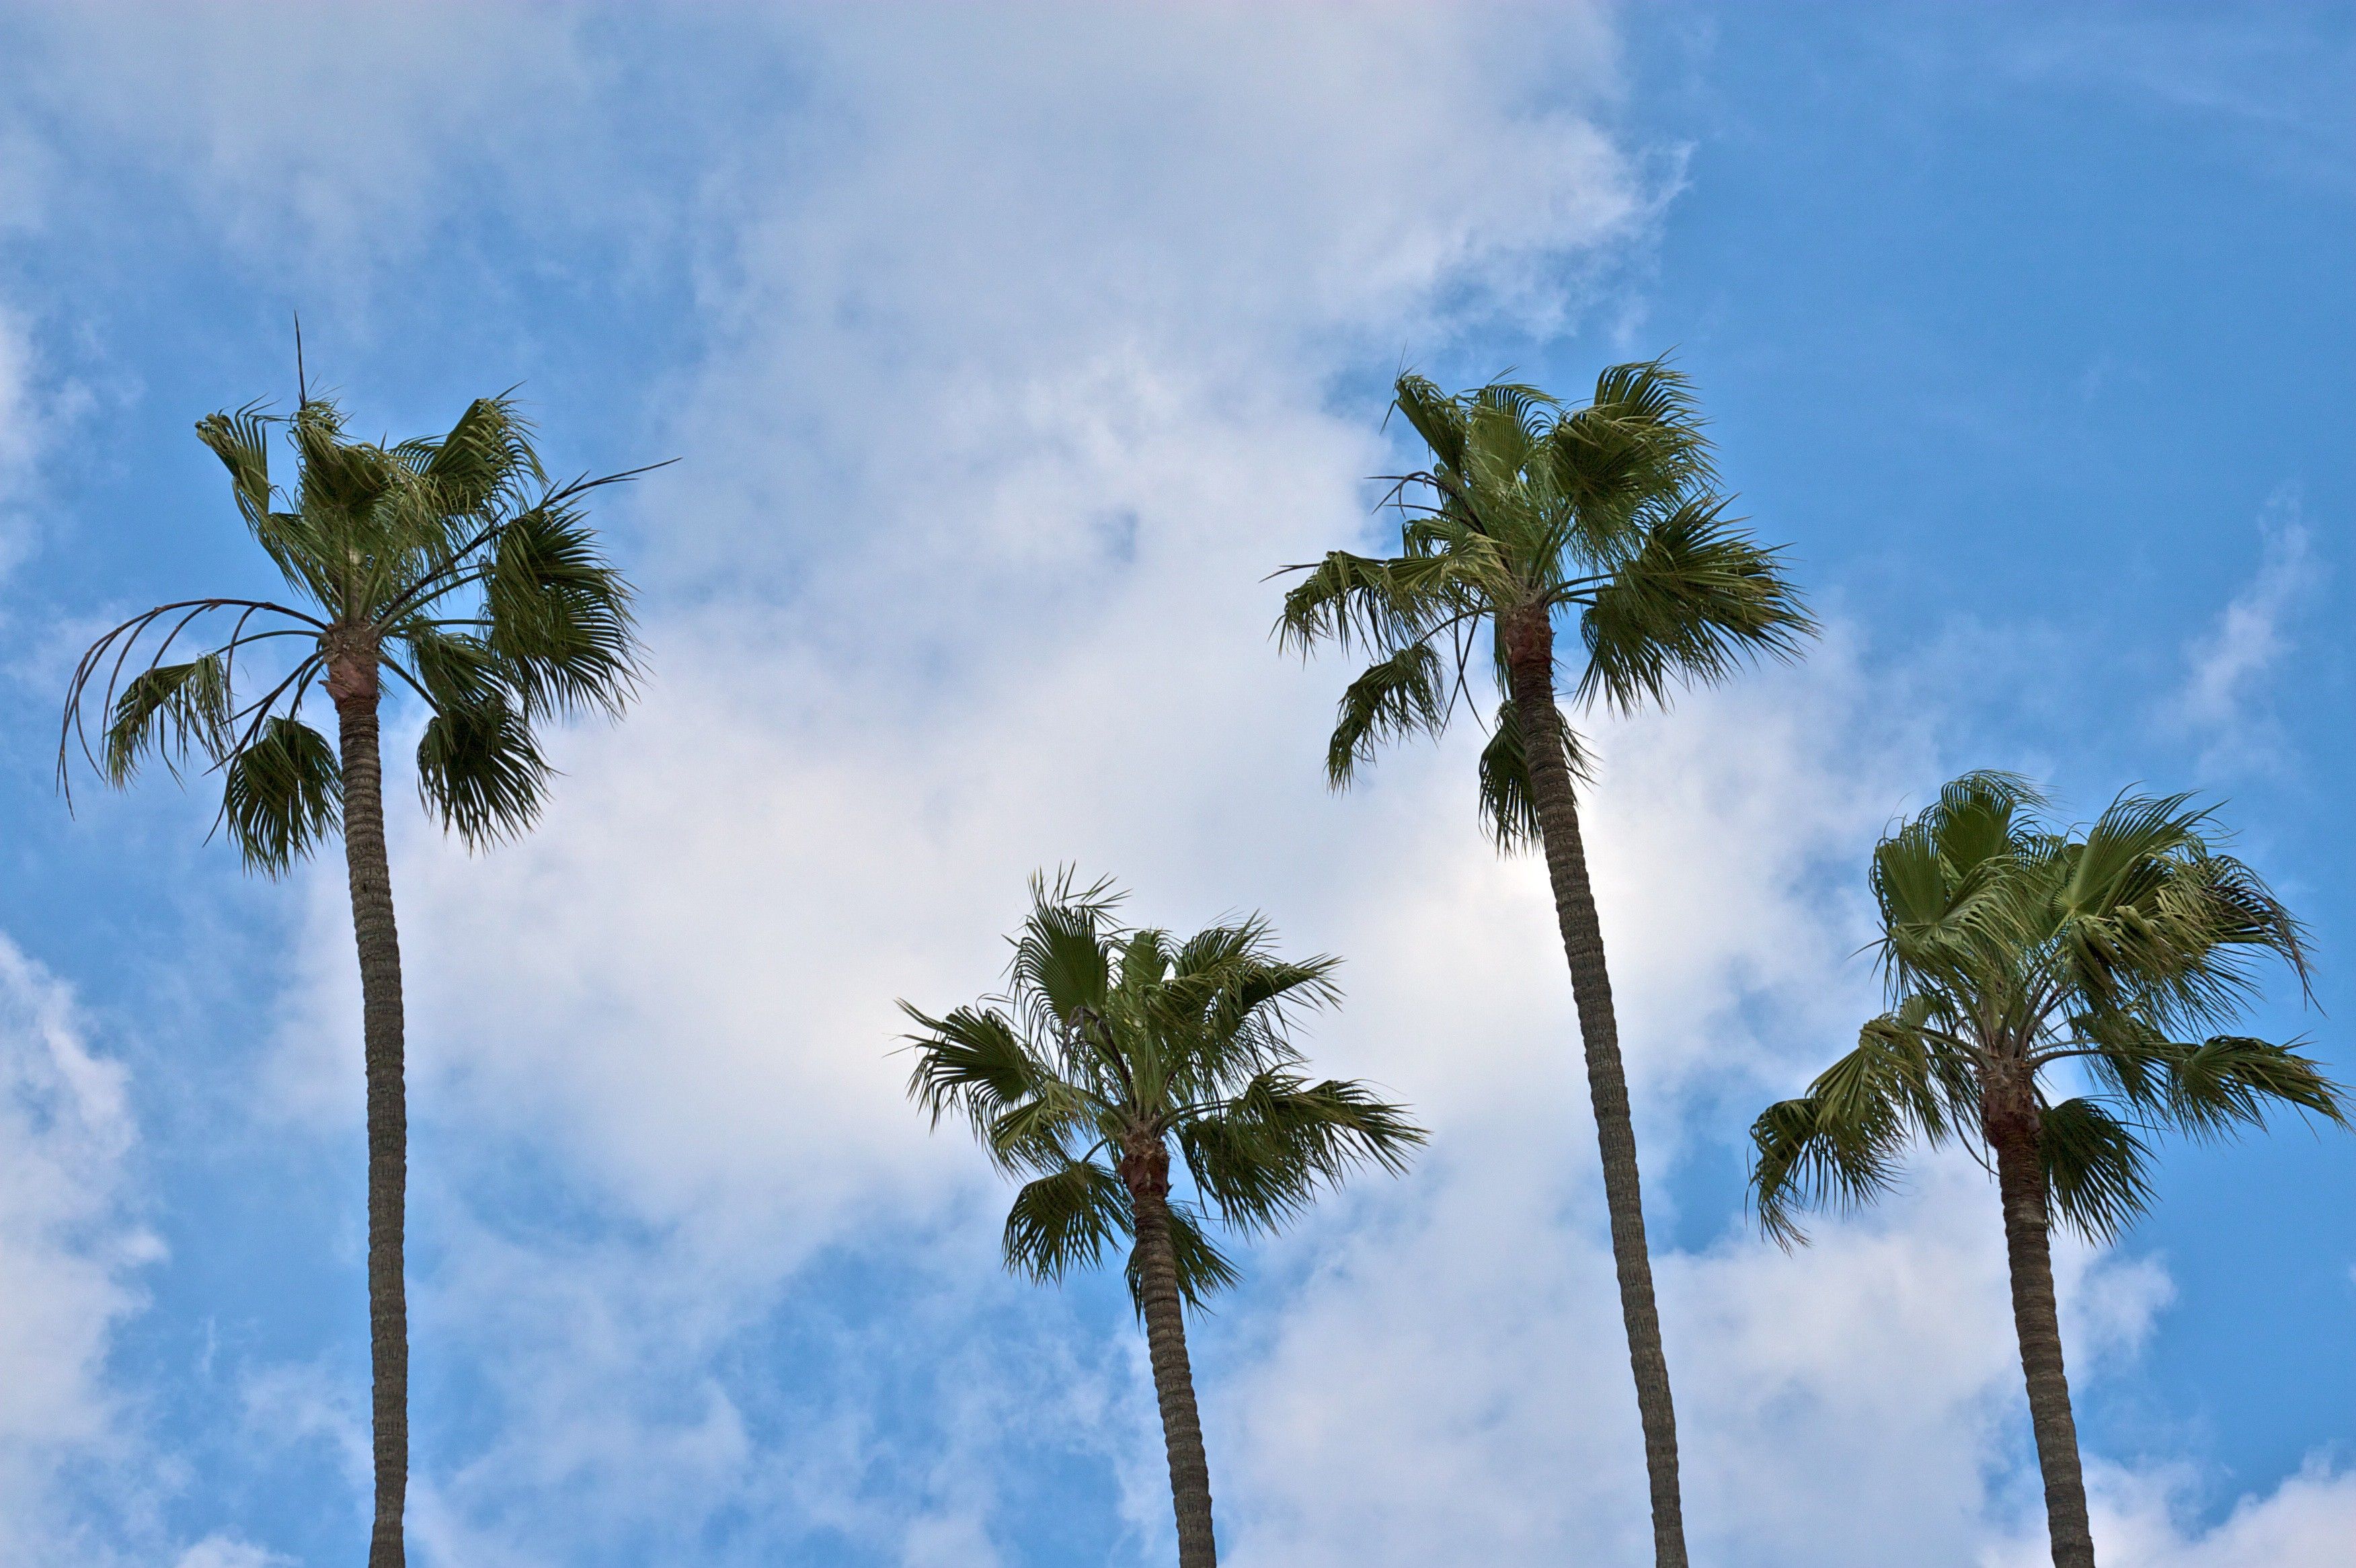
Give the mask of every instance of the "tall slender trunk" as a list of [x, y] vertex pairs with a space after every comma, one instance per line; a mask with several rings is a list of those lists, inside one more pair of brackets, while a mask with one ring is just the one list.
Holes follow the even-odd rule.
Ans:
[[1552, 630], [1543, 611], [1509, 618], [1504, 628], [1509, 685], [1523, 741], [1561, 937], [1571, 976], [1598, 1136], [1613, 1255], [1644, 1444], [1657, 1568], [1687, 1568], [1674, 1405], [1656, 1307], [1642, 1204], [1639, 1165], [1601, 927], [1585, 859], [1573, 779], [1560, 743], [1552, 669]]
[[2026, 1086], [1992, 1085], [1984, 1125], [1997, 1160], [2017, 1335], [2045, 1493], [2052, 1561], [2057, 1568], [2095, 1568], [2081, 1460], [2064, 1365], [2051, 1257], [2046, 1182], [2039, 1145], [2039, 1115]]
[[1169, 1155], [1158, 1140], [1124, 1154], [1119, 1169], [1131, 1195], [1135, 1225], [1135, 1264], [1172, 1487], [1181, 1568], [1215, 1568], [1216, 1556], [1208, 1469], [1184, 1335], [1183, 1313], [1169, 1224]]
[[375, 1499], [368, 1568], [404, 1568], [403, 1511], [408, 1467], [408, 1349], [403, 1269], [405, 1193], [404, 1021], [399, 946], [384, 836], [375, 649], [371, 642], [331, 661], [327, 689], [338, 710], [343, 790], [343, 830], [363, 1002], [369, 1217], [368, 1278], [373, 1378], [372, 1402]]

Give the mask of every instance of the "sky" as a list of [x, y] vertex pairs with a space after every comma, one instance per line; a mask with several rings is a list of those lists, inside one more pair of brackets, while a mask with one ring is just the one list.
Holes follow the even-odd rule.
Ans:
[[[1643, 1561], [1645, 1496], [1569, 991], [1538, 865], [1491, 853], [1473, 816], [1474, 728], [1389, 754], [1342, 797], [1320, 770], [1342, 663], [1279, 656], [1276, 567], [1382, 539], [1373, 480], [1412, 458], [1383, 408], [1402, 366], [1463, 386], [1510, 372], [1575, 398], [1603, 365], [1670, 352], [1695, 383], [1752, 528], [1784, 545], [1826, 628], [1809, 655], [1628, 721], [1595, 715], [1587, 822], [1629, 1056], [1697, 1560], [1736, 1568], [2023, 1568], [2044, 1551], [1993, 1191], [1967, 1159], [1920, 1159], [1901, 1194], [1784, 1256], [1743, 1219], [1747, 1123], [1843, 1050], [1879, 1002], [1862, 869], [1877, 834], [1965, 768], [2022, 770], [2083, 817], [2126, 788], [2198, 791], [2312, 929], [2314, 998], [2282, 981], [2252, 1019], [2356, 1079], [2356, 898], [2348, 890], [2356, 489], [2356, 16], [2327, 6], [258, 6], [0, 5], [0, 1561], [39, 1568], [262, 1568], [348, 1561], [367, 1520], [360, 1070], [349, 917], [335, 857], [273, 883], [241, 872], [201, 789], [55, 789], [58, 704], [75, 655], [112, 617], [269, 582], [193, 421], [294, 387], [293, 333], [362, 430], [421, 435], [516, 385], [564, 472], [677, 462], [601, 502], [596, 523], [639, 588], [652, 675], [628, 719], [554, 737], [562, 779], [530, 839], [471, 858], [408, 805], [412, 711], [389, 715], [391, 837], [410, 1008], [414, 1560], [422, 1566], [1130, 1564], [1170, 1558], [1170, 1513], [1143, 1349], [1116, 1279], [1038, 1288], [997, 1265], [1005, 1191], [972, 1148], [907, 1106], [895, 998], [938, 1009], [992, 989], [1035, 868], [1119, 877], [1137, 918], [1184, 929], [1254, 908], [1293, 950], [1339, 953], [1346, 1000], [1305, 1042], [1319, 1066], [1385, 1084], [1436, 1133], [1409, 1176], [1360, 1182], [1243, 1258], [1248, 1280], [1192, 1330], [1225, 1553], [1237, 1567]], [[2064, 1332], [2104, 1562], [2162, 1568], [2323, 1568], [2356, 1530], [2356, 1138], [2293, 1122], [2264, 1140], [2162, 1151], [2156, 1211], [2112, 1248], [2059, 1248]]]

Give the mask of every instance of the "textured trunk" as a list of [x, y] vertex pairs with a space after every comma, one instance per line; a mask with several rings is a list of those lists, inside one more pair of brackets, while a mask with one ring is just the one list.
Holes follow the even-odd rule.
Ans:
[[1216, 1556], [1208, 1469], [1184, 1336], [1183, 1307], [1169, 1224], [1168, 1153], [1158, 1142], [1125, 1155], [1119, 1169], [1132, 1197], [1135, 1225], [1135, 1263], [1172, 1487], [1181, 1568], [1215, 1568]]
[[402, 1520], [408, 1466], [407, 1391], [408, 1357], [403, 1267], [405, 1169], [404, 1030], [400, 955], [384, 836], [375, 649], [369, 645], [331, 662], [328, 687], [339, 717], [344, 836], [363, 1002], [369, 1214], [368, 1276], [373, 1380], [372, 1402], [375, 1499], [368, 1568], [404, 1568]]
[[1985, 1126], [1996, 1158], [2003, 1211], [2016, 1329], [2044, 1487], [2052, 1560], [2057, 1568], [2095, 1568], [2082, 1466], [2063, 1359], [2050, 1250], [2046, 1185], [2038, 1142], [2038, 1112], [2026, 1090], [1993, 1086]]
[[1657, 1568], [1687, 1568], [1674, 1405], [1660, 1329], [1644, 1219], [1635, 1140], [1600, 923], [1586, 864], [1572, 777], [1558, 737], [1560, 720], [1553, 689], [1551, 627], [1542, 614], [1511, 619], [1505, 628], [1509, 684], [1526, 754], [1528, 775], [1575, 999], [1599, 1140], [1612, 1242], [1645, 1450]]

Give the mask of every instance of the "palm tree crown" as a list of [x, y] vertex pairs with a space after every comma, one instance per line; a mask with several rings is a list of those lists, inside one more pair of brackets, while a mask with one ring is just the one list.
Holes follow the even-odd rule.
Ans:
[[[1963, 1139], [1995, 1176], [2002, 1211], [2013, 1313], [2056, 1568], [2095, 1568], [2095, 1552], [2064, 1359], [2049, 1238], [2054, 1217], [2093, 1240], [2109, 1239], [2149, 1204], [2146, 1133], [2169, 1128], [2207, 1137], [2256, 1124], [2284, 1105], [2343, 1122], [2342, 1092], [2293, 1047], [2226, 1032], [2255, 994], [2261, 963], [2277, 958], [2307, 980], [2299, 926], [2252, 870], [2217, 847], [2209, 814], [2182, 797], [2121, 796], [2083, 832], [2042, 821], [2040, 797], [2020, 779], [1988, 771], [1963, 777], [1876, 847], [1871, 873], [1890, 1009], [1864, 1026], [1858, 1047], [1817, 1078], [1805, 1096], [1772, 1106], [1754, 1123], [1753, 1198], [1764, 1228], [1786, 1246], [1802, 1238], [1793, 1211], [1808, 1203], [1861, 1204], [1889, 1188], [1907, 1144]], [[2075, 1069], [2094, 1092], [2054, 1100], [2048, 1079]]]
[[[303, 720], [304, 699], [318, 685], [333, 699], [375, 695], [384, 671], [423, 700], [430, 714], [417, 753], [419, 791], [429, 811], [475, 846], [522, 830], [537, 816], [550, 772], [533, 732], [537, 721], [585, 709], [616, 714], [634, 690], [637, 656], [628, 586], [599, 556], [581, 510], [586, 493], [630, 474], [552, 484], [511, 398], [477, 399], [446, 435], [390, 446], [350, 440], [334, 403], [305, 394], [292, 416], [272, 417], [252, 405], [201, 420], [197, 434], [225, 465], [243, 521], [284, 578], [294, 603], [220, 596], [161, 605], [114, 628], [85, 653], [70, 685], [59, 760], [61, 783], [94, 688], [103, 717], [99, 746], [80, 748], [106, 781], [124, 787], [152, 754], [178, 776], [193, 754], [223, 774], [222, 823], [250, 866], [281, 874], [337, 824], [342, 777], [336, 747]], [[299, 469], [292, 496], [271, 482], [267, 435], [283, 424]], [[166, 662], [176, 646], [208, 620], [228, 630], [196, 659]], [[240, 678], [260, 662], [267, 672], [248, 690]], [[271, 646], [292, 646], [294, 658], [269, 660]]]
[[1289, 1032], [1296, 1015], [1336, 1002], [1331, 957], [1290, 962], [1274, 955], [1270, 929], [1258, 918], [1211, 928], [1181, 943], [1159, 929], [1125, 929], [1113, 922], [1118, 897], [1105, 883], [1076, 890], [1067, 878], [1034, 885], [1033, 908], [1016, 938], [1007, 993], [936, 1017], [903, 1004], [920, 1029], [910, 1093], [936, 1119], [959, 1112], [1000, 1168], [1026, 1177], [1005, 1223], [1007, 1265], [1045, 1282], [1095, 1262], [1135, 1232], [1130, 1187], [1159, 1174], [1162, 1191], [1173, 1144], [1201, 1201], [1169, 1204], [1179, 1289], [1191, 1305], [1237, 1280], [1234, 1265], [1211, 1238], [1206, 1220], [1249, 1231], [1273, 1231], [1360, 1164], [1397, 1172], [1426, 1134], [1357, 1081], [1309, 1081]]
[[[2206, 1138], [2256, 1125], [2284, 1106], [2342, 1122], [2343, 1094], [2297, 1047], [2225, 1032], [2255, 995], [2261, 961], [2278, 959], [2306, 982], [2300, 927], [2254, 871], [2216, 846], [2211, 815], [2179, 797], [2122, 796], [2083, 832], [2062, 831], [2038, 817], [2041, 798], [2020, 779], [1983, 771], [1948, 784], [1936, 803], [1879, 844], [1871, 866], [1891, 1009], [1863, 1026], [1858, 1047], [1818, 1077], [1807, 1095], [1770, 1107], [1755, 1122], [1754, 1201], [1765, 1228], [1785, 1242], [1802, 1239], [1794, 1211], [1815, 1203], [1857, 1204], [1886, 1191], [1908, 1142], [1985, 1144], [2023, 1120], [2040, 1158], [2050, 1209], [2089, 1239], [2108, 1240], [2148, 1205], [2147, 1133], [2166, 1128]], [[2054, 1101], [2047, 1080], [2072, 1063], [2091, 1079], [2091, 1092]]]
[[[1530, 386], [1502, 381], [1454, 397], [1417, 374], [1398, 378], [1395, 405], [1430, 448], [1430, 467], [1396, 478], [1389, 499], [1402, 516], [1400, 553], [1385, 559], [1332, 551], [1286, 596], [1279, 639], [1305, 653], [1324, 639], [1376, 656], [1344, 694], [1326, 757], [1329, 780], [1343, 788], [1382, 741], [1442, 729], [1463, 689], [1481, 622], [1490, 623], [1493, 668], [1505, 698], [1479, 770], [1483, 820], [1503, 848], [1531, 843], [1538, 832], [1520, 725], [1507, 684], [1515, 669], [1537, 661], [1552, 679], [1555, 620], [1575, 617], [1585, 656], [1572, 690], [1582, 705], [1599, 699], [1622, 711], [1666, 701], [1678, 682], [1723, 679], [1751, 652], [1791, 655], [1814, 628], [1772, 550], [1761, 547], [1728, 515], [1701, 420], [1684, 377], [1657, 360], [1607, 368], [1587, 406], [1569, 408]], [[1580, 765], [1576, 736], [1558, 723], [1558, 740], [1575, 772]]]

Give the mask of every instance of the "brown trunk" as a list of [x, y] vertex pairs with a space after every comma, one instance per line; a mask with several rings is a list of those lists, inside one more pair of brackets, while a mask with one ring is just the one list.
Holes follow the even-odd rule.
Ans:
[[2064, 1366], [2051, 1258], [2046, 1183], [2039, 1144], [2039, 1115], [2027, 1087], [1991, 1083], [1984, 1125], [1997, 1162], [2017, 1335], [2045, 1492], [2052, 1561], [2057, 1568], [2095, 1568], [2080, 1455]]
[[1208, 1469], [1184, 1336], [1183, 1311], [1169, 1225], [1168, 1152], [1157, 1140], [1125, 1154], [1119, 1169], [1132, 1197], [1139, 1303], [1147, 1332], [1151, 1368], [1164, 1434], [1178, 1541], [1180, 1568], [1215, 1568], [1216, 1556]]
[[343, 788], [343, 829], [363, 1001], [369, 1216], [368, 1278], [373, 1378], [372, 1402], [375, 1499], [368, 1568], [404, 1568], [403, 1510], [408, 1466], [407, 1391], [408, 1371], [403, 1254], [405, 1171], [404, 1025], [399, 948], [384, 835], [375, 651], [371, 643], [331, 656], [327, 690], [338, 711]]
[[1602, 937], [1586, 863], [1572, 778], [1559, 741], [1559, 715], [1553, 689], [1551, 626], [1542, 611], [1511, 618], [1504, 628], [1509, 684], [1526, 755], [1527, 770], [1575, 999], [1599, 1140], [1612, 1250], [1645, 1449], [1657, 1568], [1687, 1568], [1674, 1407], [1657, 1312], [1642, 1206], [1639, 1166]]

